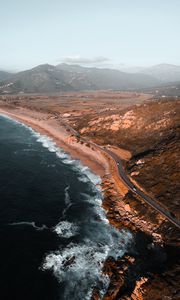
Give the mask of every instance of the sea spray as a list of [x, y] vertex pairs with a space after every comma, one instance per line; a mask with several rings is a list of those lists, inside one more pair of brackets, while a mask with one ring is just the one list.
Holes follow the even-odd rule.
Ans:
[[[46, 136], [42, 136], [36, 133], [37, 141], [41, 143], [46, 148], [51, 152], [55, 152], [58, 157], [62, 160], [64, 164], [71, 165], [72, 170], [78, 173], [77, 175], [79, 180], [91, 185], [91, 189], [95, 192], [95, 196], [93, 197], [87, 194], [80, 193], [79, 195], [86, 201], [93, 205], [94, 209], [94, 216], [87, 222], [81, 222], [81, 224], [73, 224], [67, 221], [62, 221], [55, 227], [55, 231], [60, 237], [70, 238], [75, 235], [80, 234], [83, 236], [82, 231], [86, 233], [84, 238], [77, 244], [70, 242], [64, 249], [63, 247], [55, 253], [51, 253], [46, 256], [43, 266], [43, 269], [51, 269], [60, 282], [64, 282], [66, 284], [64, 297], [63, 299], [91, 299], [93, 288], [98, 285], [102, 298], [109, 284], [108, 276], [103, 274], [102, 269], [105, 261], [110, 255], [116, 259], [123, 256], [132, 240], [132, 235], [126, 231], [119, 231], [111, 226], [108, 221], [104, 210], [102, 207], [102, 195], [100, 189], [96, 185], [101, 184], [101, 178], [95, 174], [87, 167], [82, 165], [80, 161], [73, 159], [55, 144], [55, 142], [50, 138]], [[65, 191], [65, 200], [67, 207], [63, 216], [64, 218], [67, 211], [72, 204], [68, 193], [69, 185]], [[96, 226], [100, 221], [102, 226], [98, 225], [98, 231], [95, 230]]]
[[[59, 199], [65, 202], [58, 221], [53, 227], [48, 226], [48, 230], [57, 236], [59, 240], [59, 245], [57, 249], [48, 251], [44, 256], [44, 260], [41, 264], [41, 267], [44, 271], [51, 270], [59, 282], [59, 286], [62, 291], [60, 299], [69, 300], [90, 299], [94, 286], [98, 287], [102, 298], [108, 286], [109, 282], [108, 276], [105, 276], [102, 271], [105, 260], [110, 256], [115, 258], [122, 257], [131, 244], [133, 237], [129, 231], [123, 230], [119, 231], [110, 225], [106, 217], [105, 211], [102, 207], [103, 198], [100, 188], [96, 186], [101, 183], [100, 177], [93, 173], [88, 167], [84, 166], [77, 160], [72, 159], [69, 155], [59, 148], [53, 140], [45, 135], [41, 135], [29, 127], [18, 122], [13, 121], [28, 130], [34, 138], [37, 144], [40, 144], [51, 153], [51, 161], [46, 164], [48, 168], [53, 165], [54, 175], [59, 161], [71, 174], [75, 177], [70, 183], [68, 178], [60, 176], [67, 183], [64, 188], [64, 199]], [[31, 226], [31, 228], [39, 233], [45, 233], [45, 230], [38, 230], [43, 226], [37, 226], [35, 222], [18, 221], [13, 227]], [[26, 155], [34, 155], [36, 158], [36, 153], [41, 157], [42, 153], [26, 151]], [[73, 187], [72, 182], [76, 182], [81, 187], [79, 191]], [[44, 154], [42, 163], [46, 163], [46, 157]], [[30, 147], [30, 150], [34, 151], [37, 147], [36, 146]], [[30, 138], [28, 143], [34, 143]], [[74, 189], [78, 193], [74, 196]]]

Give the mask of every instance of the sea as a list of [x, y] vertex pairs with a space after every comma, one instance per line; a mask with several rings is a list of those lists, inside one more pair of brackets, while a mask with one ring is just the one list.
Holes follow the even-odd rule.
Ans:
[[103, 273], [103, 266], [106, 259], [111, 256], [115, 259], [123, 256], [131, 245], [133, 238], [131, 232], [123, 229], [116, 229], [110, 225], [106, 217], [106, 212], [102, 207], [103, 195], [100, 187], [101, 179], [87, 167], [82, 165], [80, 161], [73, 159], [55, 144], [51, 138], [39, 134], [29, 127], [4, 115], [0, 115], [0, 300], [90, 300], [95, 287], [99, 289], [102, 299], [108, 287], [109, 283], [109, 277]]

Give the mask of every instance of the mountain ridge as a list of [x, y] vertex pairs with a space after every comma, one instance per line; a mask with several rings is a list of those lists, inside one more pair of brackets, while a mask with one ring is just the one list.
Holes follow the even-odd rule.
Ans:
[[150, 75], [138, 74], [131, 74], [112, 69], [89, 68], [76, 65], [60, 64], [56, 66], [48, 64], [44, 64], [35, 67], [31, 69], [19, 72], [14, 74], [7, 79], [0, 82], [0, 92], [11, 93], [15, 92], [39, 93], [67, 91], [94, 90], [108, 89], [117, 90], [129, 90], [141, 88], [146, 87], [151, 87], [159, 84], [159, 81], [155, 79]]
[[163, 63], [163, 64], [154, 65], [154, 66], [147, 68], [144, 69], [140, 71], [140, 73], [147, 74], [148, 74], [160, 80], [165, 83], [176, 82], [176, 81], [180, 81], [180, 66], [176, 65]]
[[132, 73], [139, 73], [143, 74], [150, 75], [159, 80], [163, 83], [169, 83], [173, 82], [180, 81], [180, 67], [179, 65], [164, 63], [159, 63], [161, 64], [154, 65], [147, 67], [141, 67], [137, 66], [131, 67], [127, 67], [125, 66], [120, 68], [121, 71]]

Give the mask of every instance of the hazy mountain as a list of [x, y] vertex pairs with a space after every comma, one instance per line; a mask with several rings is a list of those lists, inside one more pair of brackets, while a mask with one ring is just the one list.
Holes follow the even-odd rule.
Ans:
[[0, 81], [6, 80], [7, 79], [11, 77], [12, 75], [13, 74], [2, 70], [0, 70]]
[[150, 75], [157, 79], [167, 83], [169, 82], [173, 82], [180, 81], [180, 66], [168, 64], [161, 64], [146, 68], [142, 69], [138, 72], [145, 74]]
[[131, 74], [112, 69], [93, 68], [83, 67], [76, 65], [61, 64], [56, 67], [60, 70], [66, 70], [68, 73], [68, 78], [69, 82], [74, 89], [96, 89], [94, 90], [101, 89], [133, 89], [140, 88], [146, 86], [153, 86], [160, 82], [152, 77], [152, 76], [140, 74]]
[[56, 66], [45, 64], [36, 67], [32, 69], [14, 74], [7, 80], [2, 81], [0, 84], [0, 92], [22, 92], [49, 93], [61, 91], [95, 90], [104, 89], [123, 90], [144, 88], [145, 87], [150, 87], [160, 84], [159, 80], [158, 80], [147, 74], [131, 74], [119, 71], [120, 70], [105, 69], [91, 68], [87, 68], [76, 65], [61, 64]]
[[[0, 88], [1, 90], [1, 85], [5, 86], [5, 90], [11, 92], [24, 92], [29, 93], [54, 92], [62, 90], [62, 91], [71, 90], [72, 90], [71, 86], [68, 85], [68, 83], [64, 82], [63, 73], [56, 68], [56, 67], [51, 65], [45, 64], [46, 65], [41, 65], [29, 70], [17, 73], [13, 75], [10, 79], [0, 83]], [[7, 85], [11, 82], [13, 83], [9, 86]]]

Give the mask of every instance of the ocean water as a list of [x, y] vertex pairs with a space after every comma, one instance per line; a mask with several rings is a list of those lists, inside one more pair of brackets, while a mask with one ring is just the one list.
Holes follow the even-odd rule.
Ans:
[[103, 201], [101, 191], [96, 185], [100, 182], [100, 178], [79, 162], [73, 159], [61, 149], [59, 149], [51, 139], [37, 133], [30, 128], [0, 114], [0, 238], [1, 242], [0, 251], [0, 299], [7, 300], [62, 300], [81, 300], [90, 299], [94, 287], [98, 287], [103, 297], [109, 283], [109, 278], [102, 273], [103, 264], [107, 257], [111, 256], [115, 258], [123, 256], [131, 245], [133, 238], [130, 232], [123, 230], [119, 231], [112, 227], [106, 218], [106, 214], [101, 205]]

